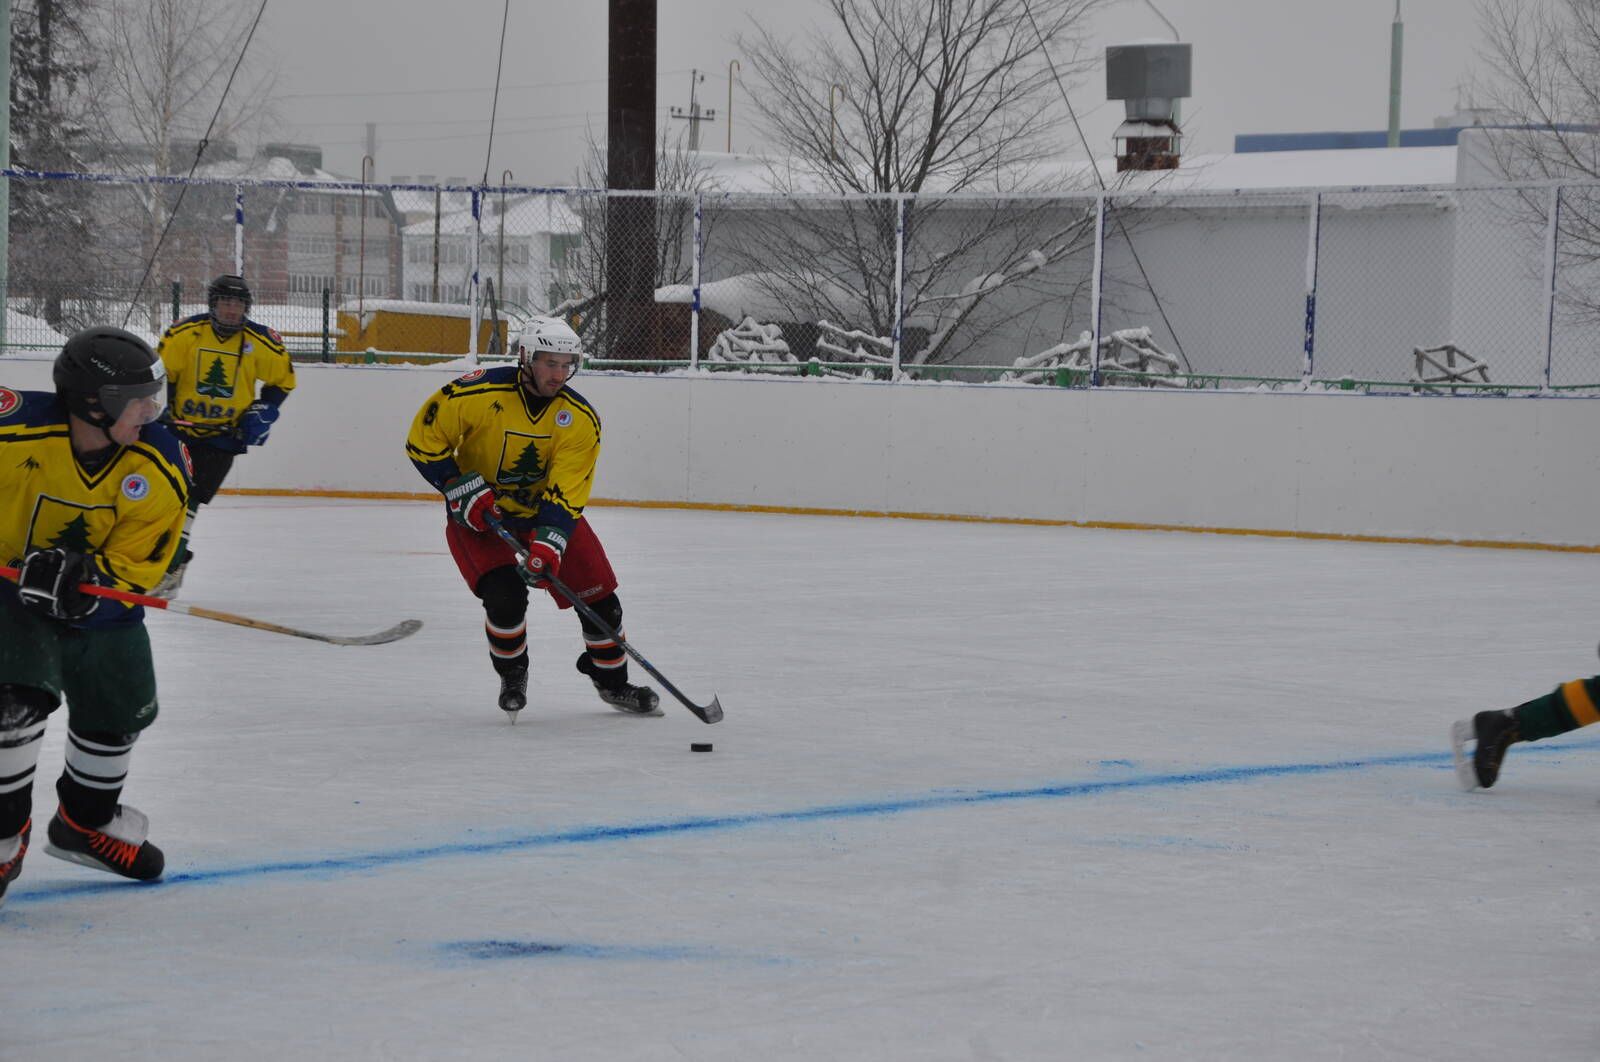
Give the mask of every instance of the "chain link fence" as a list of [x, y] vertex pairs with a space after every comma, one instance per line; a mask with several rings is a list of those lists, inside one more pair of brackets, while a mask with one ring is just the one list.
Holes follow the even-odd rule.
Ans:
[[11, 218], [3, 352], [54, 351], [74, 329], [109, 321], [153, 337], [174, 320], [205, 311], [205, 284], [217, 274], [243, 271], [256, 294], [252, 317], [278, 330], [297, 357], [333, 361], [493, 359], [532, 314], [560, 315], [580, 331], [594, 367], [662, 371], [685, 369], [1051, 385], [1507, 393], [1600, 388], [1600, 186], [1544, 185], [1079, 194], [1068, 196], [791, 196], [702, 192], [646, 192], [315, 181], [152, 178], [8, 171]]

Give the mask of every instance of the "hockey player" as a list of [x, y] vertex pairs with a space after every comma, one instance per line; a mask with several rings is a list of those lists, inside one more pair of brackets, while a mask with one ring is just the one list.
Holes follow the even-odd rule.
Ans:
[[[1566, 682], [1549, 693], [1512, 708], [1479, 712], [1471, 720], [1461, 720], [1452, 725], [1451, 739], [1458, 780], [1464, 789], [1489, 788], [1495, 784], [1508, 748], [1514, 743], [1548, 738], [1600, 721], [1600, 676]], [[1465, 748], [1469, 742], [1475, 743], [1469, 759]]]
[[[422, 405], [411, 427], [405, 451], [422, 475], [444, 495], [448, 512], [446, 540], [462, 575], [485, 609], [487, 640], [492, 664], [502, 680], [498, 704], [512, 719], [525, 706], [529, 664], [526, 640], [528, 588], [545, 588], [561, 609], [572, 607], [543, 577], [555, 574], [619, 633], [623, 610], [616, 594], [617, 582], [604, 549], [584, 516], [600, 447], [601, 423], [592, 405], [568, 385], [583, 355], [578, 337], [563, 321], [535, 317], [511, 347], [517, 364], [472, 371], [441, 388]], [[581, 616], [585, 646], [576, 668], [591, 679], [604, 703], [631, 715], [660, 715], [655, 691], [629, 683], [625, 650]], [[518, 565], [515, 554], [488, 526], [493, 514], [527, 546], [527, 565]]]
[[155, 595], [175, 598], [192, 555], [188, 545], [199, 507], [211, 503], [236, 458], [249, 447], [265, 445], [284, 399], [295, 386], [294, 367], [279, 335], [274, 330], [247, 318], [253, 301], [251, 290], [240, 275], [221, 275], [207, 286], [208, 311], [177, 322], [165, 331], [157, 348], [167, 372], [172, 426], [189, 449], [194, 465], [194, 484], [180, 545], [168, 574], [154, 590]]
[[166, 382], [162, 364], [146, 342], [117, 328], [95, 327], [72, 335], [54, 363], [55, 394], [0, 389], [0, 558], [21, 571], [16, 583], [0, 579], [0, 898], [20, 872], [30, 839], [33, 780], [48, 716], [66, 699], [68, 726], [64, 771], [55, 785], [60, 803], [46, 830], [47, 853], [140, 881], [161, 876], [163, 852], [146, 839], [148, 820], [138, 811], [119, 802], [136, 738], [157, 716], [156, 683], [142, 608], [83, 593], [80, 583], [144, 590], [159, 581], [177, 547], [191, 484], [182, 444], [156, 420], [165, 404]]

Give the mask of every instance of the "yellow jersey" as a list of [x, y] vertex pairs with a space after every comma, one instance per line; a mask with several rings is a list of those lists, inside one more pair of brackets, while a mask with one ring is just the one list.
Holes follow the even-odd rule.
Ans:
[[[91, 472], [85, 469], [71, 449], [67, 411], [54, 393], [18, 391], [0, 386], [0, 559], [14, 568], [29, 551], [57, 547], [91, 555], [106, 584], [141, 592], [157, 584], [179, 545], [192, 474], [180, 440], [161, 423], [145, 425], [134, 445], [119, 448], [105, 463]], [[124, 615], [143, 610], [124, 608]]]
[[531, 396], [518, 384], [518, 367], [511, 365], [477, 369], [445, 385], [422, 405], [412, 423], [406, 445], [407, 454], [424, 478], [441, 491], [449, 480], [473, 472], [480, 473], [496, 492], [498, 505], [518, 524], [550, 525], [569, 535], [588, 502], [600, 448], [601, 418], [587, 400], [568, 386], [548, 400]]
[[247, 319], [239, 331], [225, 339], [217, 337], [208, 314], [198, 314], [166, 328], [157, 349], [168, 377], [170, 416], [184, 434], [202, 442], [215, 440], [230, 449], [238, 421], [257, 398], [257, 384], [262, 385], [261, 399], [277, 406], [296, 385], [293, 363], [275, 330]]

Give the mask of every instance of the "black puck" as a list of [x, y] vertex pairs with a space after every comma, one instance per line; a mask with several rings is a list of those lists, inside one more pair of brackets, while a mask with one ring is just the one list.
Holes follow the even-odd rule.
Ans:
[[712, 743], [697, 743], [690, 743], [690, 750], [693, 752], [710, 752], [714, 749]]

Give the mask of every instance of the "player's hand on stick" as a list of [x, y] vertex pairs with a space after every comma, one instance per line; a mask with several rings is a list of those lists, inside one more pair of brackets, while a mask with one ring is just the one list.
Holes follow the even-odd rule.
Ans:
[[240, 441], [247, 446], [260, 446], [267, 442], [272, 425], [278, 418], [280, 410], [268, 402], [255, 402], [249, 406], [239, 421], [238, 434]]
[[98, 583], [98, 577], [88, 555], [59, 548], [31, 551], [21, 562], [18, 583], [18, 596], [24, 606], [52, 618], [70, 621], [82, 620], [94, 612], [99, 602], [79, 589], [81, 582]]
[[542, 526], [537, 529], [530, 541], [523, 569], [523, 576], [530, 586], [539, 587], [543, 586], [547, 577], [557, 575], [567, 542], [565, 535], [554, 527]]
[[472, 531], [486, 533], [489, 529], [487, 518], [491, 513], [498, 519], [502, 515], [496, 503], [496, 494], [481, 474], [475, 472], [450, 480], [445, 486], [444, 494], [451, 519]]

